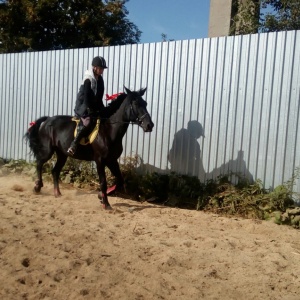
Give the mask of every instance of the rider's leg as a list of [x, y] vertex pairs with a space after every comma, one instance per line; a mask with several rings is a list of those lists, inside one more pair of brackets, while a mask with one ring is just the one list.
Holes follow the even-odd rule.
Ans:
[[93, 122], [90, 122], [90, 117], [86, 117], [88, 118], [81, 118], [81, 120], [79, 124], [78, 124], [76, 137], [75, 137], [67, 151], [69, 155], [73, 156], [75, 153], [81, 139], [87, 135], [90, 131], [91, 123]]

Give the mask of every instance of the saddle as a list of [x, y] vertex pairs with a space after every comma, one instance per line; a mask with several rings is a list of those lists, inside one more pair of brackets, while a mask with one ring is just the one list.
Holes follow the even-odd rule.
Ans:
[[[91, 144], [95, 139], [98, 133], [100, 124], [100, 119], [97, 119], [96, 125], [95, 126], [91, 133], [86, 137], [84, 137], [80, 140], [80, 144], [83, 145]], [[77, 128], [80, 121], [80, 119], [76, 117], [74, 117], [73, 116], [72, 121], [76, 122], [76, 126], [74, 132], [74, 137], [76, 137], [77, 132]]]

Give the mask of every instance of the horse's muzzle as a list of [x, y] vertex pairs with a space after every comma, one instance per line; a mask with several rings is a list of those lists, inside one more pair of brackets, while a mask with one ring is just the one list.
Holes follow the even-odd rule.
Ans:
[[154, 123], [153, 123], [149, 114], [147, 113], [145, 113], [142, 117], [137, 119], [137, 121], [138, 125], [142, 127], [145, 133], [146, 132], [152, 132], [153, 126], [154, 128]]
[[151, 120], [148, 122], [144, 122], [146, 121], [141, 122], [139, 125], [143, 128], [144, 132], [152, 132], [153, 126], [154, 128], [154, 124]]

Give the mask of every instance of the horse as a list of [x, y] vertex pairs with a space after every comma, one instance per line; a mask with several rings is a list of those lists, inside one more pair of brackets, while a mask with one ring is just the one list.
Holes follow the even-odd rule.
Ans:
[[[107, 181], [105, 171], [107, 166], [116, 180], [116, 184], [111, 190], [118, 190], [124, 188], [124, 182], [118, 161], [123, 151], [122, 140], [127, 130], [130, 123], [136, 124], [142, 128], [144, 132], [151, 132], [154, 126], [150, 115], [147, 109], [147, 102], [142, 98], [147, 88], [136, 91], [131, 91], [124, 86], [126, 92], [122, 93], [106, 107], [106, 118], [101, 118], [98, 134], [93, 142], [87, 145], [79, 145], [75, 153], [72, 157], [79, 160], [92, 161], [96, 163], [99, 178], [100, 190], [98, 197], [102, 203], [104, 209], [111, 209], [108, 199]], [[62, 195], [59, 187], [59, 179], [60, 173], [67, 160], [68, 156], [67, 150], [74, 138], [74, 131], [77, 123], [72, 120], [73, 116], [63, 115], [58, 115], [52, 117], [44, 116], [31, 123], [31, 126], [24, 135], [25, 139], [29, 144], [29, 147], [36, 160], [37, 179], [35, 182], [34, 191], [38, 194], [43, 186], [42, 169], [44, 164], [56, 153], [57, 159], [51, 173], [52, 173], [54, 188], [54, 196], [58, 197]]]

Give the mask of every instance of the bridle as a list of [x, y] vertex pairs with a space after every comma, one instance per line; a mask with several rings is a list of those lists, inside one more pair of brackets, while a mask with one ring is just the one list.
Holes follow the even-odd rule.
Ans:
[[134, 110], [131, 102], [130, 104], [130, 108], [132, 115], [133, 113], [133, 118], [136, 120], [131, 122], [138, 124], [141, 124], [144, 118], [148, 115], [150, 114], [147, 111], [144, 115], [143, 114], [140, 118]]
[[[123, 121], [109, 121], [109, 124], [118, 124], [116, 123], [130, 124], [130, 123], [139, 125], [142, 124], [143, 120], [147, 115], [149, 116], [151, 115], [147, 112], [140, 117], [138, 115], [134, 110], [132, 102], [134, 101], [132, 100], [131, 99], [130, 103], [129, 122]], [[108, 120], [111, 118], [100, 118], [103, 120]]]

